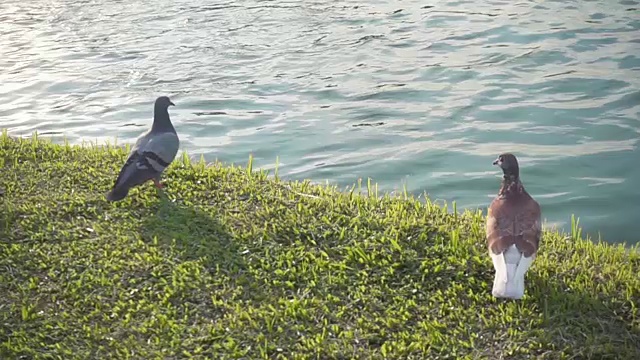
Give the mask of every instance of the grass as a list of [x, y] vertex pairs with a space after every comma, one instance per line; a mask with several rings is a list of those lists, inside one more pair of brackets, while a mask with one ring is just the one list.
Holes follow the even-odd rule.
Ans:
[[108, 203], [104, 198], [125, 158], [125, 150], [117, 147], [56, 145], [41, 139], [12, 139], [5, 134], [0, 136], [0, 272], [0, 359], [234, 359], [501, 359], [640, 359], [640, 254], [633, 248], [580, 239], [577, 221], [572, 235], [546, 231], [538, 258], [528, 273], [526, 296], [520, 301], [497, 300], [490, 295], [493, 271], [484, 240], [484, 219], [481, 211], [459, 213], [407, 196], [376, 195], [375, 185], [345, 192], [304, 182], [290, 183], [251, 168], [192, 162], [184, 155], [167, 170], [165, 195], [157, 193], [151, 184], [137, 188], [121, 203]]

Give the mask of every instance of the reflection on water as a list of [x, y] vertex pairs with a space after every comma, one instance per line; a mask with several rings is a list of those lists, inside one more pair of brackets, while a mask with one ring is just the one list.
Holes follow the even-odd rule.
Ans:
[[440, 1], [432, 4], [416, 1], [324, 1], [230, 2], [212, 5], [205, 1], [143, 1], [127, 2], [38, 0], [28, 1], [8, 0], [0, 6], [0, 124], [14, 135], [27, 135], [35, 130], [57, 139], [130, 142], [150, 123], [151, 101], [160, 94], [170, 95], [177, 106], [170, 110], [186, 151], [213, 160], [244, 163], [252, 152], [258, 166], [273, 167], [278, 155], [281, 175], [349, 185], [361, 178], [372, 177], [384, 191], [406, 187], [415, 194], [425, 191], [433, 198], [458, 201], [459, 207], [486, 207], [499, 186], [498, 171], [490, 163], [500, 151], [513, 151], [521, 158], [523, 183], [540, 202], [548, 222], [564, 226], [575, 212], [590, 233], [601, 232], [609, 241], [637, 241], [640, 228], [640, 194], [633, 185], [640, 180], [638, 141], [640, 129], [640, 26], [636, 1], [580, 2]]

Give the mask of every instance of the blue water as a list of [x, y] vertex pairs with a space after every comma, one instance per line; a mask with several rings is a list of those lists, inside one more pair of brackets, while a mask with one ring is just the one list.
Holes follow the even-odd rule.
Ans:
[[434, 199], [456, 201], [459, 208], [485, 208], [499, 188], [499, 171], [490, 164], [500, 152], [511, 151], [520, 157], [523, 184], [540, 203], [548, 226], [566, 227], [572, 213], [579, 216], [586, 232], [612, 242], [640, 241], [640, 150], [640, 5], [638, 1], [260, 1], [217, 2], [203, 1], [4, 0], [0, 5], [0, 125], [16, 136], [28, 136], [35, 130], [60, 142], [65, 137], [77, 144], [84, 140], [130, 142], [150, 124], [153, 98], [168, 94], [177, 105], [170, 113], [182, 140], [182, 149], [211, 161], [245, 163], [252, 152], [258, 167], [273, 168], [279, 156], [281, 176], [290, 179], [309, 179], [346, 186], [370, 176], [383, 192], [406, 188], [416, 195], [425, 192]]

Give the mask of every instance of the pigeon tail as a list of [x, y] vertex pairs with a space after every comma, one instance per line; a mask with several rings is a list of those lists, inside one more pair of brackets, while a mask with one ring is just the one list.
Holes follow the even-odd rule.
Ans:
[[494, 281], [492, 291], [493, 296], [500, 298], [520, 299], [524, 296], [525, 286], [525, 275], [535, 258], [535, 254], [530, 257], [525, 257], [514, 244], [501, 254], [495, 254], [491, 252], [491, 257], [493, 261], [495, 272]]
[[107, 195], [107, 200], [112, 202], [119, 201], [123, 199], [128, 195], [129, 189], [127, 188], [120, 188], [114, 187]]

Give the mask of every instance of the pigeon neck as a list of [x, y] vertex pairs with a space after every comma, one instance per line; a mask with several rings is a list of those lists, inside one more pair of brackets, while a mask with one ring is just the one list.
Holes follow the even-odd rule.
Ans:
[[168, 112], [168, 108], [164, 107], [160, 107], [156, 106], [154, 109], [154, 119], [151, 131], [154, 132], [162, 132], [173, 131], [174, 129], [169, 116]]
[[520, 180], [518, 175], [508, 174], [504, 174], [499, 193], [500, 196], [506, 196], [520, 194], [524, 192], [524, 188]]

